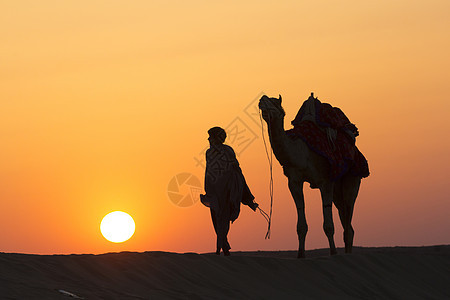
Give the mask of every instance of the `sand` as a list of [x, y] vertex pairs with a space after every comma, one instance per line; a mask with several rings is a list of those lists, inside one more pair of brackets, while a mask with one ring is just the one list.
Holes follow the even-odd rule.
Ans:
[[296, 260], [294, 251], [267, 252], [235, 252], [229, 257], [208, 254], [153, 252], [136, 253], [132, 252], [113, 253], [98, 255], [39, 255], [0, 253], [0, 299], [270, 299], [450, 299], [450, 245], [424, 247], [364, 248], [357, 247], [351, 255], [342, 254], [343, 249], [338, 249], [340, 254], [332, 257], [328, 256], [326, 249], [307, 251], [308, 259]]

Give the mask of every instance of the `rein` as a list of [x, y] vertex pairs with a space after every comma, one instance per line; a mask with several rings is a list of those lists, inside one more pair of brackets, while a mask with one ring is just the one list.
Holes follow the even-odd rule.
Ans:
[[[268, 224], [268, 228], [265, 237], [265, 239], [270, 239], [271, 223], [272, 216], [273, 202], [273, 167], [272, 169], [273, 163], [272, 165], [273, 159], [273, 150], [271, 147], [270, 153], [270, 157], [269, 155], [264, 134], [264, 129], [261, 110], [260, 108], [259, 113], [261, 125], [262, 134], [266, 155], [269, 163], [270, 177], [269, 187], [270, 201], [270, 210], [269, 214], [268, 214], [258, 206], [258, 208], [262, 216], [264, 217]], [[270, 118], [270, 114], [268, 117], [269, 119], [268, 124], [268, 128], [269, 126]]]

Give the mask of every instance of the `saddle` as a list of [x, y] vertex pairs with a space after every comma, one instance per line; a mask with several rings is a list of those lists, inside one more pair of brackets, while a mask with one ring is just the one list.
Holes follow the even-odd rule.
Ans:
[[342, 110], [327, 103], [323, 103], [316, 98], [312, 94], [302, 105], [294, 120], [290, 123], [295, 127], [285, 132], [292, 139], [300, 138], [315, 152], [324, 157], [328, 160], [331, 166], [331, 176], [333, 180], [337, 180], [350, 171], [353, 175], [362, 177], [363, 178], [369, 176], [369, 172], [367, 160], [355, 145], [356, 138], [359, 134], [358, 128], [352, 123], [349, 120]]

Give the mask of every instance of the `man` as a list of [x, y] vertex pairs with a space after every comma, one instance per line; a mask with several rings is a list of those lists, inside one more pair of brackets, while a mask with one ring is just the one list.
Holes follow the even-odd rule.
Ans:
[[210, 208], [212, 221], [217, 237], [216, 254], [219, 255], [222, 249], [225, 256], [229, 256], [231, 248], [227, 239], [230, 223], [235, 221], [239, 215], [241, 203], [249, 206], [252, 210], [256, 211], [258, 204], [253, 201], [254, 197], [251, 193], [247, 185], [234, 152], [230, 146], [223, 144], [226, 138], [226, 134], [225, 130], [219, 127], [214, 127], [208, 130], [210, 147], [206, 152], [205, 195], [200, 195], [202, 204]]

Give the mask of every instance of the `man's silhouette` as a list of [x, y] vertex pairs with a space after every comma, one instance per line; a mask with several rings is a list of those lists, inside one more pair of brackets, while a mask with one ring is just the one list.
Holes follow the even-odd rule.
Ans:
[[217, 237], [217, 245], [216, 254], [220, 255], [221, 249], [226, 256], [230, 255], [230, 246], [227, 239], [230, 223], [235, 221], [239, 215], [241, 203], [248, 205], [254, 212], [259, 205], [253, 201], [254, 197], [251, 193], [247, 185], [234, 152], [230, 146], [223, 144], [226, 138], [226, 134], [225, 130], [219, 127], [214, 127], [208, 130], [210, 147], [206, 152], [205, 195], [201, 195], [201, 202], [206, 206], [210, 208], [212, 221]]

